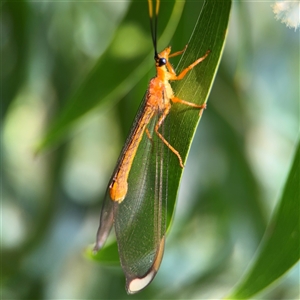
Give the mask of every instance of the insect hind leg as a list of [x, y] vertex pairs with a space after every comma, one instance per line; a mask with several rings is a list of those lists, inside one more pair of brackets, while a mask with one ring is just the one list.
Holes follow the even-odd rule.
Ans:
[[180, 103], [184, 105], [189, 106], [193, 108], [197, 108], [201, 111], [199, 111], [199, 115], [201, 115], [203, 111], [206, 107], [206, 103], [205, 103], [201, 105], [196, 104], [191, 102], [186, 101], [174, 96], [171, 100], [173, 103]]
[[184, 168], [183, 162], [180, 154], [163, 136], [159, 131], [158, 131], [164, 121], [166, 117], [169, 113], [171, 106], [172, 105], [170, 105], [166, 107], [166, 108], [163, 112], [155, 126], [155, 131], [158, 136], [167, 147], [178, 157], [179, 163], [182, 168]]

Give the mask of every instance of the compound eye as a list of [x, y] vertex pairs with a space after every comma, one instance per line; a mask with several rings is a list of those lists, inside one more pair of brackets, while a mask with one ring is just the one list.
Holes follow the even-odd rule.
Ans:
[[159, 58], [158, 65], [159, 66], [161, 67], [162, 66], [167, 64], [167, 60], [164, 58]]

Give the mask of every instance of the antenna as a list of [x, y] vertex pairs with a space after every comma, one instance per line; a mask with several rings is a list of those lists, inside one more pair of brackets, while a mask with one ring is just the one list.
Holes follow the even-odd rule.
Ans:
[[156, 2], [155, 11], [155, 15], [153, 12], [153, 2], [152, 0], [148, 0], [149, 9], [150, 25], [151, 32], [154, 50], [154, 57], [156, 58], [158, 57], [157, 46], [157, 29], [158, 17], [160, 2], [160, 0], [153, 1]]

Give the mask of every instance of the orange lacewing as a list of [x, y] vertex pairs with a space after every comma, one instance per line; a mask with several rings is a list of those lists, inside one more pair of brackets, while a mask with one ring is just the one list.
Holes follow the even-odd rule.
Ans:
[[114, 224], [122, 268], [126, 277], [126, 289], [129, 294], [138, 292], [147, 286], [154, 278], [160, 266], [163, 257], [166, 229], [168, 161], [165, 154], [167, 149], [177, 156], [180, 167], [184, 167], [180, 153], [172, 146], [164, 136], [164, 122], [170, 111], [172, 104], [177, 103], [198, 109], [201, 114], [206, 105], [199, 105], [180, 99], [175, 96], [169, 81], [181, 80], [190, 70], [205, 59], [208, 55], [209, 51], [177, 75], [169, 61], [169, 58], [180, 55], [185, 51], [186, 47], [182, 50], [171, 54], [171, 46], [158, 53], [157, 49], [157, 23], [160, 1], [153, 4], [153, 0], [148, 0], [150, 21], [156, 71], [156, 76], [150, 80], [145, 96], [135, 118], [130, 133], [122, 150], [111, 178], [109, 182], [101, 213], [96, 243], [94, 249], [95, 253], [102, 248]]

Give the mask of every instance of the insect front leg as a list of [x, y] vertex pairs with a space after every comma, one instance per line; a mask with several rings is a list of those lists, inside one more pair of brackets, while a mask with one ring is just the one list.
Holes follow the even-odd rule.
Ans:
[[185, 51], [188, 46], [189, 45], [186, 45], [183, 50], [179, 51], [176, 52], [169, 55], [169, 58], [174, 57], [180, 55]]
[[186, 74], [198, 64], [204, 60], [208, 55], [210, 52], [210, 50], [208, 50], [205, 54], [205, 55], [196, 60], [196, 61], [187, 67], [178, 75], [177, 76], [173, 68], [169, 63], [168, 61], [167, 67], [170, 74], [170, 80], [180, 80], [184, 78]]
[[153, 143], [152, 137], [147, 127], [145, 130], [147, 136], [149, 140]]

